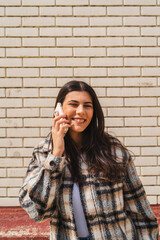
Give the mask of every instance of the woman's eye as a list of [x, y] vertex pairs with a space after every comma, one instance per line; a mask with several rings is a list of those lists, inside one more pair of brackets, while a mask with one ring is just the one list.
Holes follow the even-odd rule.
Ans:
[[72, 106], [77, 106], [77, 104], [73, 103], [69, 104]]
[[89, 108], [93, 107], [90, 105], [84, 105], [85, 107]]

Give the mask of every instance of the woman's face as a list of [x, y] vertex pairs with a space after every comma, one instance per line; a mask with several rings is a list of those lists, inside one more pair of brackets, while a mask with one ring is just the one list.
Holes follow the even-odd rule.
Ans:
[[73, 133], [74, 134], [81, 133], [87, 128], [91, 121], [93, 116], [93, 104], [92, 99], [89, 93], [85, 91], [73, 91], [67, 94], [63, 103], [63, 110], [66, 115], [67, 115], [67, 119], [70, 120], [71, 128], [70, 126], [69, 132], [72, 138]]

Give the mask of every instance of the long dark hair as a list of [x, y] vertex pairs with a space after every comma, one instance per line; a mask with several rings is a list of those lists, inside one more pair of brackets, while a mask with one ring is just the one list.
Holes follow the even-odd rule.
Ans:
[[82, 180], [81, 175], [81, 170], [79, 166], [78, 156], [82, 155], [85, 156], [85, 161], [89, 168], [90, 172], [94, 171], [94, 175], [99, 174], [109, 181], [111, 182], [120, 181], [125, 175], [125, 171], [127, 162], [130, 157], [128, 150], [122, 145], [118, 139], [112, 136], [104, 131], [104, 117], [103, 112], [96, 94], [92, 87], [86, 83], [82, 81], [77, 81], [73, 80], [66, 83], [60, 90], [56, 100], [56, 105], [58, 101], [63, 105], [64, 100], [66, 96], [69, 92], [76, 91], [84, 91], [88, 92], [92, 99], [93, 105], [94, 110], [92, 119], [88, 127], [83, 131], [82, 146], [80, 149], [78, 147], [71, 137], [68, 131], [64, 138], [65, 142], [65, 150], [64, 154], [68, 162], [68, 166], [70, 170], [72, 177], [74, 181], [79, 182]]

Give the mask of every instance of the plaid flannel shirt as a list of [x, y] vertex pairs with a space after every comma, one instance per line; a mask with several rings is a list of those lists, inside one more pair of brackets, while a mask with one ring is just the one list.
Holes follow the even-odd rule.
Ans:
[[[80, 185], [80, 192], [82, 204], [91, 240], [158, 240], [158, 225], [157, 220], [152, 211], [146, 197], [145, 191], [137, 174], [133, 161], [131, 160], [128, 165], [127, 170], [127, 175], [124, 181], [113, 183], [109, 183], [102, 179], [97, 175], [92, 175], [82, 164], [82, 173], [84, 181]], [[21, 206], [26, 210], [30, 217], [36, 221], [43, 221], [50, 218], [50, 240], [78, 240], [73, 211], [72, 200], [72, 195], [73, 183], [70, 172], [64, 157], [56, 157], [51, 154], [51, 145], [49, 145], [49, 137], [34, 148], [33, 157], [29, 166], [25, 180], [20, 192], [20, 196], [19, 198]]]

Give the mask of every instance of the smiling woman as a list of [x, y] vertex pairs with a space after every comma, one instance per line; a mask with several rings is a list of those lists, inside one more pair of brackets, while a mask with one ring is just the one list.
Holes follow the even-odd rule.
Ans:
[[157, 220], [151, 209], [141, 182], [137, 174], [132, 157], [128, 150], [124, 147], [118, 139], [110, 135], [104, 131], [104, 118], [102, 109], [93, 88], [84, 82], [80, 81], [70, 81], [62, 87], [57, 97], [56, 104], [61, 103], [64, 114], [56, 113], [53, 118], [52, 131], [45, 140], [35, 147], [33, 154], [33, 158], [28, 168], [27, 174], [20, 192], [20, 204], [35, 221], [43, 221], [50, 218], [51, 229], [50, 236], [50, 240], [110, 240], [114, 239], [123, 240], [158, 240], [158, 227]]

